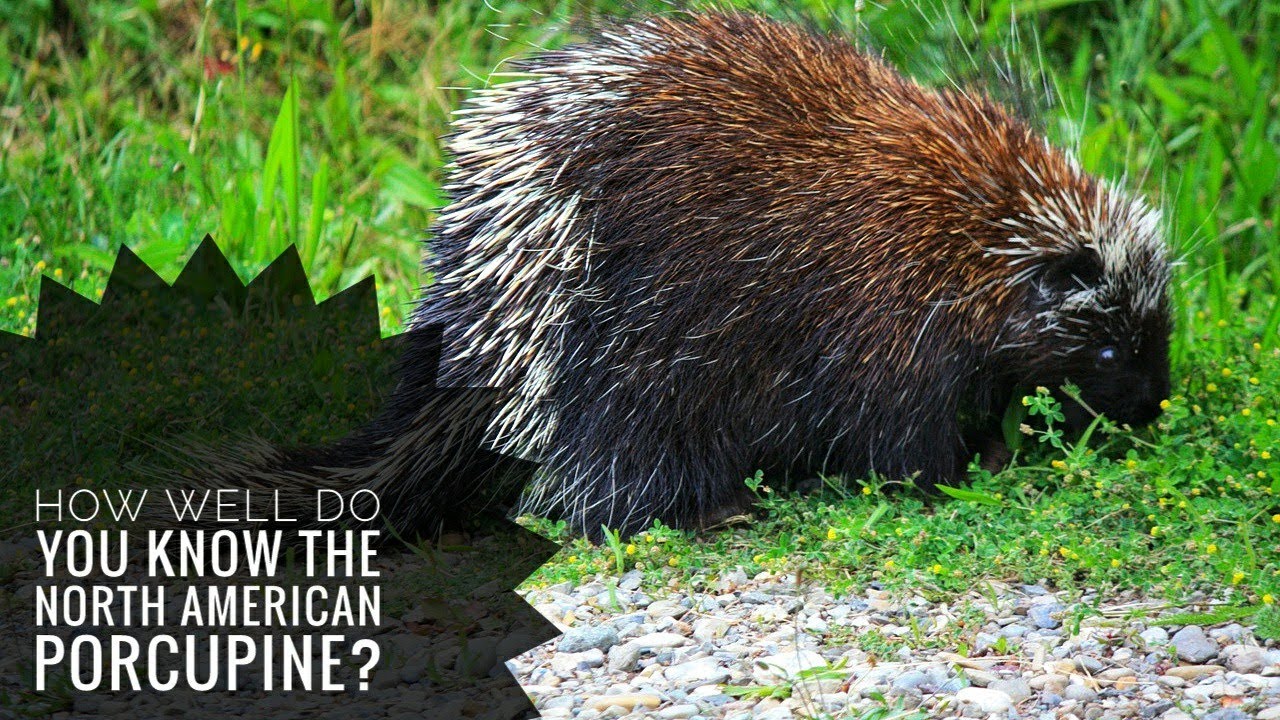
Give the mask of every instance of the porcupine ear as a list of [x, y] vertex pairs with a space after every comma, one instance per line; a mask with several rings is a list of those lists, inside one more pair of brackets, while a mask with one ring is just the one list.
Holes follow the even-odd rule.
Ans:
[[1082, 247], [1066, 255], [1056, 257], [1046, 262], [1036, 281], [1040, 301], [1046, 305], [1055, 304], [1067, 294], [1085, 289], [1097, 287], [1102, 284], [1104, 270], [1101, 257], [1090, 247]]

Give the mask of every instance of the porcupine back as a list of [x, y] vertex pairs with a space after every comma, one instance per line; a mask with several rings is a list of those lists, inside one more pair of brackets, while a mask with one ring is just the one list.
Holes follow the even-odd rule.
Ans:
[[635, 531], [656, 518], [680, 526], [705, 525], [746, 502], [743, 480], [756, 469], [916, 477], [922, 485], [955, 479], [965, 453], [959, 415], [982, 416], [1001, 408], [1013, 386], [1058, 366], [1099, 327], [1136, 337], [1160, 322], [1167, 271], [1154, 212], [1082, 171], [1029, 127], [980, 94], [923, 88], [847, 42], [745, 14], [697, 14], [651, 18], [602, 30], [589, 42], [527, 60], [512, 80], [478, 92], [457, 115], [447, 190], [451, 202], [435, 224], [428, 264], [435, 276], [412, 321], [444, 326], [443, 385], [497, 386], [510, 392], [488, 432], [495, 449], [542, 461], [541, 477], [526, 494], [526, 510], [564, 512], [576, 528], [595, 534], [601, 525]]

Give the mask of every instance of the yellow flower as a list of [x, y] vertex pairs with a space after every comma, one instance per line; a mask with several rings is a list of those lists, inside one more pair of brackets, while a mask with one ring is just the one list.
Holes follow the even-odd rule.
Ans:
[[253, 46], [250, 56], [250, 61], [255, 61], [259, 59], [263, 50], [262, 42], [256, 42]]
[[625, 549], [626, 555], [634, 555], [637, 551], [637, 547], [633, 544], [628, 544]]
[[872, 489], [868, 486], [863, 486], [862, 490], [862, 494], [867, 495], [868, 495], [872, 494]]
[[1253, 376], [1249, 377], [1248, 382], [1252, 385], [1258, 385], [1260, 381], [1259, 380], [1256, 376]]
[[1149, 531], [1149, 534], [1154, 537], [1159, 535], [1160, 531], [1159, 526], [1152, 526]]
[[935, 563], [935, 564], [931, 566], [931, 571], [935, 574], [939, 574], [943, 571], [943, 567], [939, 564]]
[[891, 559], [885, 562], [885, 569], [890, 570], [894, 569], [897, 566], [894, 560]]
[[1162, 410], [1168, 410], [1171, 406], [1171, 402], [1167, 399], [1162, 399], [1159, 404]]
[[835, 540], [837, 537], [836, 529], [830, 527], [827, 531], [826, 536], [828, 540]]
[[1245, 578], [1245, 573], [1239, 571], [1235, 571], [1232, 576], [1231, 580], [1232, 584], [1238, 584]]
[[18, 297], [14, 296], [9, 298], [6, 302], [6, 306], [10, 308], [15, 307], [18, 303]]
[[1271, 454], [1268, 450], [1264, 450], [1260, 452], [1260, 457], [1265, 460], [1266, 459], [1271, 459]]
[[238, 42], [240, 51], [244, 51], [249, 46], [250, 42], [249, 38], [246, 36], [241, 36]]
[[1280, 513], [1277, 513], [1271, 517], [1271, 520], [1275, 523], [1280, 523]]
[[1206, 554], [1215, 554], [1218, 550], [1218, 546], [1214, 543], [1210, 543], [1206, 548]]
[[1256, 352], [1257, 351], [1262, 349], [1262, 345], [1258, 342], [1254, 342], [1253, 344], [1253, 348]]
[[1273, 604], [1275, 600], [1272, 594], [1268, 593], [1263, 595], [1261, 599], [1264, 604], [1269, 605]]
[[1113, 559], [1109, 562], [1112, 568], [1116, 568], [1120, 567], [1121, 563], [1122, 562], [1118, 559]]
[[1222, 377], [1229, 377], [1232, 375], [1232, 371], [1229, 367], [1224, 367], [1221, 371]]
[[1211, 393], [1216, 392], [1218, 388], [1215, 383], [1210, 382], [1206, 386], [1206, 390]]
[[668, 566], [674, 567], [678, 565], [678, 560], [675, 556], [671, 556], [667, 562]]
[[38, 274], [42, 272], [47, 266], [47, 263], [43, 260], [39, 260], [34, 267], [34, 272]]
[[1064, 469], [1068, 466], [1064, 460], [1056, 459], [1051, 462], [1051, 466], [1057, 469]]
[[574, 563], [578, 561], [578, 556], [576, 555], [571, 555], [566, 558], [567, 562]]
[[1136, 460], [1132, 459], [1127, 459], [1125, 463], [1126, 468], [1131, 470], [1137, 467], [1138, 464]]
[[1247, 417], [1251, 415], [1251, 409], [1246, 407], [1247, 408], [1242, 409], [1241, 412], [1242, 416], [1243, 416]]

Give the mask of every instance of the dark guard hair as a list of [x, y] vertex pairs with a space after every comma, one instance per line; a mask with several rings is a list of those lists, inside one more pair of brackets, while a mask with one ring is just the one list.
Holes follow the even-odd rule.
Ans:
[[743, 479], [757, 469], [913, 478], [921, 485], [959, 482], [972, 451], [963, 438], [991, 432], [1014, 387], [1077, 382], [1087, 405], [1123, 424], [1154, 419], [1168, 390], [1166, 282], [1170, 271], [1156, 213], [1140, 200], [1093, 176], [1007, 111], [980, 94], [922, 87], [842, 40], [746, 14], [680, 14], [605, 28], [592, 41], [524, 62], [512, 80], [478, 92], [457, 116], [447, 206], [436, 224], [428, 264], [436, 279], [419, 304], [413, 322], [444, 326], [443, 385], [497, 386], [511, 391], [488, 432], [493, 448], [543, 462], [539, 477], [524, 495], [527, 510], [564, 513], [576, 528], [596, 535], [601, 525], [633, 532], [656, 520], [696, 528], [746, 504]]

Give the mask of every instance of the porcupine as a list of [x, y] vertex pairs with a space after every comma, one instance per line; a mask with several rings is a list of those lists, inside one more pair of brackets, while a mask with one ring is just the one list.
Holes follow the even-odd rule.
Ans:
[[[485, 434], [493, 449], [542, 463], [520, 506], [532, 512], [561, 514], [576, 530], [598, 537], [602, 526], [635, 533], [656, 519], [682, 529], [702, 527], [750, 505], [744, 480], [754, 472], [912, 478], [920, 487], [961, 482], [979, 439], [999, 436], [999, 416], [1017, 388], [1075, 382], [1087, 407], [1134, 426], [1154, 419], [1168, 390], [1168, 261], [1156, 209], [1112, 183], [1091, 176], [1014, 114], [977, 91], [925, 88], [841, 38], [743, 13], [715, 12], [650, 17], [606, 27], [588, 41], [521, 62], [512, 80], [478, 91], [455, 116], [445, 207], [434, 225], [427, 266], [434, 276], [411, 317], [413, 326], [442, 328], [441, 385], [499, 387], [505, 393]], [[504, 493], [406, 470], [368, 478], [401, 506], [442, 512], [469, 499], [489, 501]], [[394, 444], [402, 454], [415, 451], [408, 422]], [[397, 398], [411, 408], [413, 384], [401, 382]], [[1080, 423], [1086, 410], [1069, 402], [1069, 421]]]

